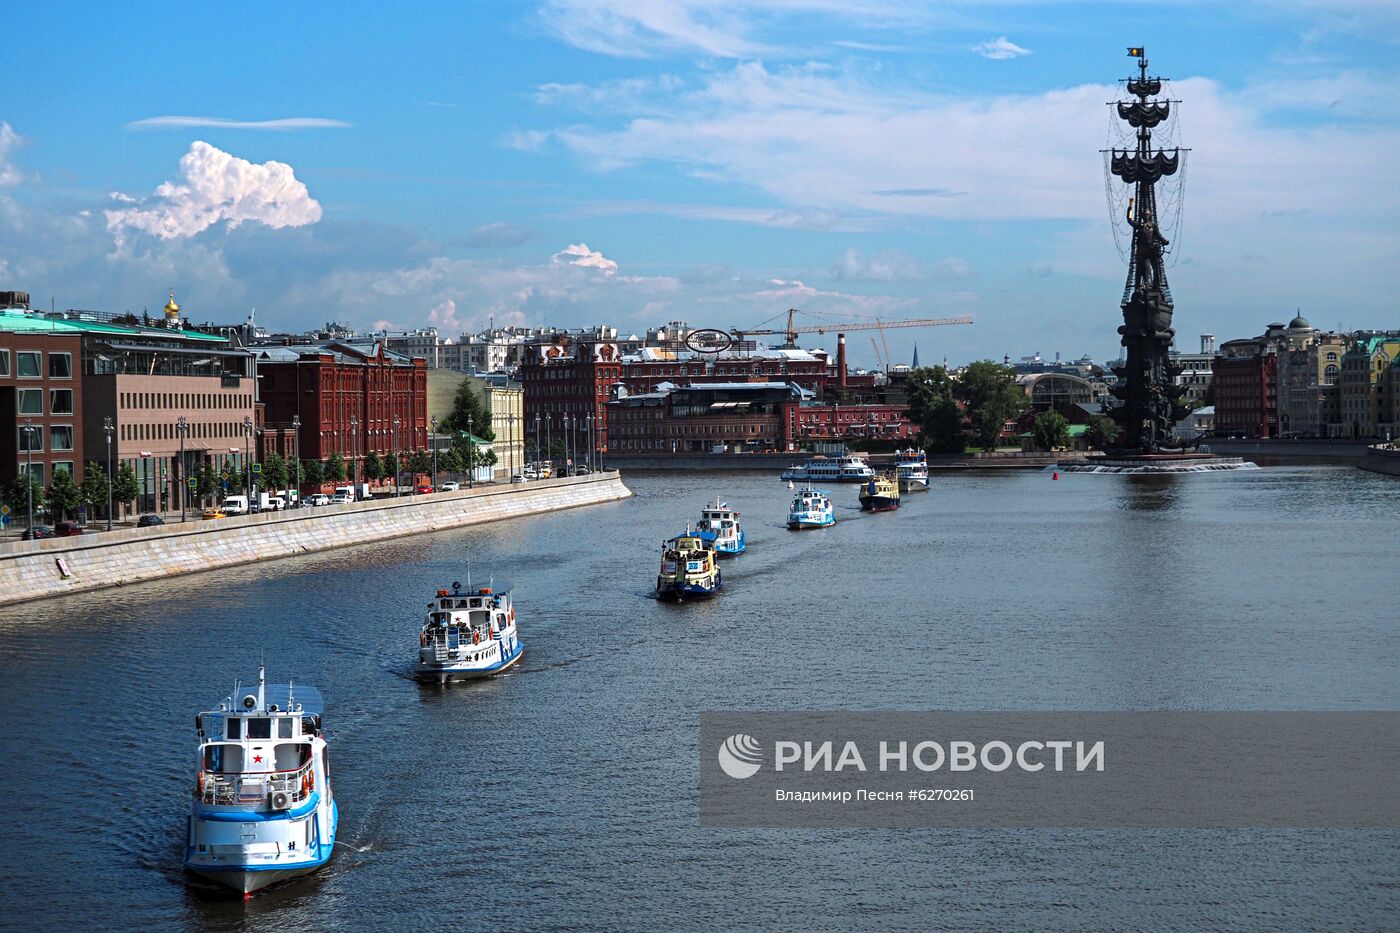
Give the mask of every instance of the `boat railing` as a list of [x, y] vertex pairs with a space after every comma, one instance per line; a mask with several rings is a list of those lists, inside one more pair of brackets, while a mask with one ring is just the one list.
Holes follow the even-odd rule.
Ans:
[[296, 804], [308, 798], [314, 789], [314, 780], [312, 776], [313, 760], [297, 768], [281, 771], [227, 773], [204, 770], [199, 776], [196, 792], [203, 804], [252, 806], [265, 803], [271, 793], [287, 792], [291, 803]]

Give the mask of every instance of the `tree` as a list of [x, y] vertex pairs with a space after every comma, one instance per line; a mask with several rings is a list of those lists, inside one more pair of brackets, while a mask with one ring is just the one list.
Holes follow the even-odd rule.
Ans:
[[324, 467], [324, 475], [326, 480], [330, 482], [342, 482], [345, 478], [345, 464], [342, 455], [338, 452], [330, 454], [332, 455], [326, 460]]
[[945, 366], [932, 367], [922, 367], [909, 372], [903, 383], [903, 387], [909, 402], [909, 414], [911, 421], [921, 425], [938, 399], [951, 398], [953, 393], [953, 381]]
[[201, 464], [196, 475], [197, 488], [196, 492], [201, 501], [206, 500], [219, 492], [219, 477], [211, 463], [206, 463]]
[[1086, 432], [1086, 443], [1092, 449], [1104, 450], [1110, 447], [1116, 442], [1119, 432], [1118, 426], [1111, 418], [1104, 416], [1095, 416], [1090, 419]]
[[456, 447], [450, 447], [439, 454], [439, 466], [442, 471], [454, 474], [464, 472], [464, 463], [461, 455]]
[[12, 515], [17, 519], [21, 517], [27, 516], [30, 501], [29, 494], [32, 488], [34, 513], [37, 514], [42, 510], [44, 502], [44, 491], [41, 485], [33, 481], [28, 473], [19, 473], [5, 493], [6, 504], [10, 507]]
[[279, 453], [273, 452], [266, 457], [263, 464], [263, 480], [272, 491], [276, 492], [287, 488], [289, 479], [289, 469], [286, 461]]
[[105, 506], [108, 500], [108, 479], [105, 471], [96, 461], [88, 461], [84, 468], [83, 479], [79, 489], [79, 496], [80, 502], [89, 506], [91, 513], [95, 513], [99, 505]]
[[391, 479], [397, 487], [400, 477], [400, 472], [399, 459], [395, 454], [391, 453], [383, 457], [383, 477]]
[[60, 468], [55, 470], [46, 495], [47, 504], [52, 518], [59, 520], [66, 518], [76, 510], [81, 500], [81, 493], [69, 470]]
[[1016, 374], [1013, 369], [990, 360], [984, 360], [969, 364], [959, 375], [954, 391], [955, 396], [964, 403], [979, 445], [988, 450], [994, 449], [1005, 424], [1024, 409], [1026, 402], [1025, 394], [1016, 381]]
[[130, 463], [123, 461], [118, 465], [113, 482], [112, 494], [115, 503], [120, 503], [123, 517], [125, 517], [129, 505], [136, 499], [140, 492], [140, 484]]
[[921, 423], [922, 445], [929, 454], [964, 454], [966, 449], [966, 438], [963, 427], [963, 412], [957, 402], [950, 397], [943, 397], [934, 401], [927, 411]]
[[486, 409], [471, 379], [467, 378], [460, 383], [454, 397], [452, 410], [440, 424], [440, 431], [447, 434], [455, 434], [461, 432], [468, 432], [482, 439], [490, 441], [496, 439], [491, 424], [491, 415]]
[[377, 452], [372, 451], [365, 457], [364, 464], [364, 474], [367, 479], [373, 481], [377, 481], [384, 477], [385, 473], [383, 463]]
[[237, 494], [243, 491], [247, 478], [245, 471], [226, 464], [221, 475], [221, 480], [226, 486], [229, 493]]
[[1040, 414], [1035, 418], [1032, 428], [1033, 441], [1036, 447], [1046, 451], [1050, 451], [1067, 446], [1069, 439], [1069, 422], [1056, 411], [1048, 411]]
[[307, 460], [302, 462], [302, 481], [305, 486], [319, 490], [325, 480], [321, 462], [317, 460]]
[[413, 474], [425, 474], [430, 472], [433, 466], [433, 462], [430, 454], [426, 451], [419, 450], [412, 453], [409, 457], [408, 468]]

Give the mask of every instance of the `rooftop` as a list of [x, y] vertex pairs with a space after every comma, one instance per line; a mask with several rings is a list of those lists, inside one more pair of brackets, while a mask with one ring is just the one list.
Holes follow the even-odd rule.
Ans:
[[78, 318], [53, 316], [21, 309], [0, 309], [0, 331], [20, 333], [60, 333], [106, 335], [123, 337], [190, 341], [205, 344], [223, 344], [228, 342], [225, 338], [196, 331], [155, 326], [133, 325], [123, 325]]

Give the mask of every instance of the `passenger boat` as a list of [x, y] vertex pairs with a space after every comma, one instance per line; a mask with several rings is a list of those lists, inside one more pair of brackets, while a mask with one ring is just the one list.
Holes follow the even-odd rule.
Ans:
[[895, 510], [900, 506], [900, 487], [896, 479], [888, 474], [883, 474], [862, 485], [859, 495], [862, 510], [874, 512]]
[[740, 526], [739, 513], [717, 497], [712, 505], [706, 505], [702, 511], [702, 516], [697, 526], [697, 530], [719, 557], [736, 556], [746, 551], [746, 535]]
[[781, 475], [780, 479], [810, 482], [861, 482], [873, 478], [875, 474], [866, 462], [859, 458], [850, 455], [831, 458], [820, 456], [809, 459], [801, 464], [788, 467]]
[[428, 604], [428, 614], [420, 632], [420, 647], [416, 673], [419, 679], [442, 683], [455, 679], [470, 679], [494, 675], [511, 667], [522, 658], [524, 647], [518, 636], [510, 589], [495, 593], [490, 586], [463, 589], [460, 583], [454, 583], [451, 590], [438, 589], [433, 601]]
[[664, 542], [656, 589], [658, 598], [666, 600], [678, 600], [713, 597], [722, 587], [722, 577], [718, 568], [714, 552], [700, 534], [688, 531]]
[[900, 488], [904, 491], [927, 491], [929, 483], [927, 456], [922, 449], [912, 449], [897, 451], [895, 470]]
[[193, 872], [248, 895], [266, 886], [315, 871], [331, 859], [337, 831], [339, 812], [332, 793], [322, 721], [324, 705], [318, 690], [304, 685], [267, 685], [260, 665], [257, 689], [239, 697], [239, 687], [214, 709], [197, 714], [195, 722], [199, 740], [192, 808], [188, 822], [184, 866]]
[[836, 521], [832, 502], [829, 496], [811, 487], [804, 487], [795, 493], [788, 517], [788, 528], [795, 530], [832, 526]]

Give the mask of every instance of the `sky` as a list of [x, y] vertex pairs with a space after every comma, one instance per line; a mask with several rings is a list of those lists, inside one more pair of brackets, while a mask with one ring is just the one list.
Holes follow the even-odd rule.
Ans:
[[[677, 319], [698, 327], [751, 327], [798, 307], [808, 324], [972, 315], [973, 325], [886, 331], [891, 357], [906, 362], [917, 342], [922, 363], [1030, 355], [1116, 357], [1124, 267], [1099, 152], [1117, 139], [1107, 106], [1133, 65], [1125, 49], [1142, 44], [1176, 104], [1172, 138], [1190, 149], [1179, 192], [1170, 192], [1177, 345], [1193, 351], [1199, 333], [1248, 337], [1301, 311], [1316, 327], [1400, 328], [1392, 281], [1400, 263], [1400, 189], [1389, 166], [1400, 147], [1400, 4], [1389, 0], [1126, 0], [1122, 3], [946, 0], [521, 0], [505, 3], [96, 4], [18, 4], [3, 15], [13, 46], [0, 96], [0, 288], [30, 291], [34, 305], [122, 311], [163, 306], [169, 288], [194, 321], [257, 321], [294, 332], [335, 320], [361, 329], [436, 326], [445, 337], [495, 324], [614, 325], [628, 333]], [[849, 335], [853, 364], [875, 364], [872, 331]], [[834, 349], [831, 335], [804, 342]]]

